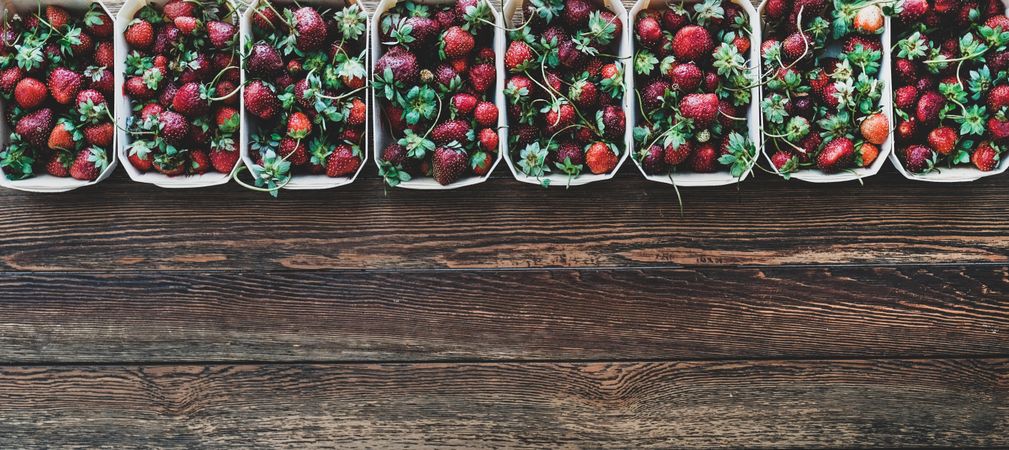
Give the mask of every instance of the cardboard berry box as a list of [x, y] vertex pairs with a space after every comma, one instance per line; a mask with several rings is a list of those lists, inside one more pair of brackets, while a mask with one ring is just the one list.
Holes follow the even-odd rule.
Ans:
[[[313, 190], [328, 189], [348, 185], [356, 179], [367, 162], [368, 158], [368, 149], [364, 148], [360, 165], [353, 175], [345, 177], [330, 177], [323, 174], [299, 174], [293, 175], [288, 183], [284, 185], [281, 189], [298, 190]], [[316, 6], [324, 8], [341, 9], [349, 5], [357, 4], [365, 15], [369, 17], [365, 24], [366, 28], [363, 37], [366, 55], [364, 59], [368, 64], [368, 54], [371, 50], [370, 30], [371, 24], [370, 16], [363, 2], [356, 0], [299, 0], [297, 4], [304, 6]], [[240, 106], [242, 125], [240, 133], [240, 149], [242, 162], [247, 167], [251, 167], [255, 164], [250, 155], [250, 134], [256, 131], [256, 127], [245, 107], [244, 95], [240, 102]], [[253, 40], [252, 20], [258, 5], [268, 0], [252, 0], [242, 16], [240, 31], [244, 51], [244, 42], [254, 44]], [[365, 125], [365, 133], [361, 147], [366, 147], [370, 142], [370, 134], [369, 127]], [[365, 93], [363, 97], [368, 110], [368, 114], [372, 114], [370, 104], [371, 96]], [[246, 70], [243, 59], [243, 69], [241, 73], [242, 86], [246, 84]], [[290, 0], [273, 1], [273, 4], [286, 5], [296, 3]]]
[[[515, 179], [523, 183], [543, 185], [545, 180], [548, 186], [577, 186], [610, 179], [616, 175], [628, 157], [633, 144], [633, 128], [630, 118], [632, 90], [631, 85], [633, 78], [633, 74], [628, 65], [632, 57], [632, 52], [630, 34], [632, 30], [628, 24], [627, 11], [623, 4], [616, 0], [591, 0], [591, 2], [613, 13], [622, 21], [622, 32], [619, 37], [618, 54], [618, 60], [623, 67], [624, 96], [620, 105], [624, 112], [625, 122], [624, 150], [621, 154], [615, 167], [609, 172], [605, 174], [594, 174], [586, 170], [576, 177], [571, 177], [555, 170], [539, 178], [526, 175], [517, 164], [509, 155], [505, 155], [505, 160]], [[521, 25], [521, 21], [516, 19], [516, 13], [524, 8], [526, 0], [507, 0], [504, 5], [503, 10], [506, 26], [510, 28]], [[504, 107], [500, 109], [503, 118], [507, 119], [507, 106], [502, 91], [502, 103]], [[507, 136], [503, 136], [502, 143], [506, 151], [511, 151], [508, 147]], [[499, 74], [503, 77], [505, 72], [502, 64]], [[501, 53], [503, 59], [504, 49]]]
[[[892, 151], [889, 157], [897, 171], [908, 179], [917, 181], [941, 183], [951, 183], [970, 182], [983, 178], [1004, 173], [1009, 167], [1009, 155], [1002, 154], [998, 165], [994, 170], [983, 172], [970, 165], [963, 165], [951, 168], [943, 167], [940, 171], [924, 174], [914, 173], [907, 170], [896, 151]], [[888, 31], [886, 47], [891, 49], [896, 43]], [[1000, 0], [1005, 7], [1005, 13], [1009, 16], [1009, 0]], [[889, 91], [892, 97], [896, 85], [890, 84]], [[887, 67], [887, 75], [892, 75], [892, 67]], [[891, 24], [891, 19], [887, 16], [887, 27]], [[897, 106], [891, 105], [891, 115]]]
[[[117, 154], [130, 178], [137, 182], [151, 184], [164, 188], [199, 188], [224, 184], [230, 181], [233, 174], [243, 165], [240, 159], [230, 174], [213, 171], [198, 175], [190, 175], [170, 177], [155, 171], [142, 172], [129, 163], [128, 154], [132, 140], [127, 129], [128, 121], [132, 114], [133, 101], [125, 94], [123, 88], [125, 82], [126, 58], [130, 50], [125, 38], [125, 33], [134, 17], [144, 6], [151, 5], [160, 8], [170, 0], [126, 0], [116, 18], [114, 39], [116, 56], [115, 78], [116, 92], [119, 96], [115, 100], [117, 131]], [[244, 3], [228, 0], [236, 11], [235, 17], [239, 19]], [[237, 52], [241, 51], [245, 44], [245, 35], [238, 32]], [[241, 90], [233, 94], [241, 97]]]
[[[500, 13], [497, 9], [498, 1], [486, 0], [494, 19], [495, 27], [492, 47], [495, 53], [496, 85], [493, 101], [498, 110], [498, 135], [499, 141], [497, 154], [488, 172], [482, 176], [467, 176], [447, 185], [441, 185], [431, 177], [416, 177], [406, 181], [400, 181], [395, 187], [420, 190], [450, 190], [482, 183], [488, 179], [499, 163], [507, 147], [506, 120], [505, 116], [506, 106], [503, 92], [504, 82], [504, 71], [503, 58], [505, 50], [505, 42], [504, 23]], [[376, 165], [381, 171], [382, 153], [385, 148], [394, 141], [381, 110], [380, 103], [376, 100], [375, 89], [371, 88], [370, 104], [374, 106], [369, 112], [373, 139], [372, 155]], [[384, 53], [381, 32], [381, 21], [384, 14], [399, 3], [397, 0], [381, 0], [371, 17], [370, 30], [370, 60], [369, 75], [374, 78], [373, 70], [375, 65]], [[416, 3], [428, 5], [442, 5], [455, 4], [457, 0], [415, 0]]]
[[[760, 129], [760, 91], [756, 83], [759, 71], [754, 66], [759, 65], [760, 57], [761, 34], [760, 21], [756, 10], [748, 0], [730, 0], [746, 13], [751, 27], [749, 59], [754, 85], [751, 90], [751, 102], [746, 111], [748, 137], [754, 146], [759, 146], [761, 134]], [[631, 158], [644, 177], [651, 181], [672, 185], [688, 187], [721, 186], [743, 181], [750, 175], [759, 155], [754, 160], [740, 177], [734, 177], [727, 169], [712, 173], [677, 172], [673, 177], [664, 174], [652, 175], [648, 174], [637, 159]], [[667, 3], [657, 0], [640, 0], [630, 9], [628, 30], [633, 34], [639, 12], [652, 8], [664, 7]], [[633, 123], [630, 130], [642, 120], [637, 95], [630, 95]], [[637, 88], [635, 80], [632, 72], [629, 91], [633, 93]], [[703, 0], [686, 0], [683, 5], [689, 7]], [[636, 40], [630, 37], [632, 44], [636, 46]], [[633, 48], [632, 54], [637, 54], [637, 48]], [[641, 149], [632, 147], [633, 152]]]
[[[892, 112], [891, 47], [891, 21], [889, 16], [884, 15], [883, 33], [879, 35], [882, 45], [881, 54], [881, 66], [877, 79], [885, 84], [879, 103], [880, 111], [887, 117], [889, 128], [889, 134], [886, 140], [879, 148], [879, 154], [872, 165], [831, 174], [825, 173], [815, 168], [806, 168], [790, 174], [790, 178], [816, 183], [827, 183], [844, 182], [858, 180], [877, 174], [893, 151], [894, 141], [893, 136], [894, 122]], [[762, 134], [760, 149], [772, 170], [784, 176], [775, 167]], [[757, 8], [761, 30], [765, 29], [765, 9], [769, 0], [763, 0]], [[832, 56], [840, 53], [840, 46], [835, 44], [823, 50], [821, 56]], [[764, 80], [764, 69], [762, 61], [758, 60], [760, 79]], [[759, 113], [760, 127], [764, 128], [764, 115]], [[764, 88], [761, 84], [759, 99], [764, 99]], [[762, 35], [767, 34], [762, 31]]]
[[[43, 172], [24, 180], [10, 180], [0, 173], [0, 186], [21, 191], [43, 193], [58, 193], [96, 184], [108, 178], [114, 170], [117, 164], [116, 137], [113, 137], [113, 146], [107, 149], [108, 165], [94, 181], [83, 181], [68, 177], [64, 178], [53, 176]], [[3, 3], [4, 15], [23, 14], [31, 14], [48, 5], [56, 5], [66, 9], [75, 15], [83, 15], [93, 4], [97, 4], [109, 17], [113, 17], [105, 5], [96, 0], [8, 0]], [[0, 149], [7, 146], [12, 129], [4, 119], [0, 124]], [[113, 115], [118, 118], [119, 114], [117, 108], [118, 102], [113, 98], [105, 99], [112, 109]], [[0, 109], [5, 111], [8, 106], [4, 100], [0, 98]], [[120, 57], [116, 48], [116, 59]]]

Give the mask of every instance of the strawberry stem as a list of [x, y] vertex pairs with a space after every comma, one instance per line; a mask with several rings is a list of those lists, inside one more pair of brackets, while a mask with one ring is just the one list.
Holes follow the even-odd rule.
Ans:
[[340, 100], [349, 96], [353, 95], [358, 92], [366, 89], [371, 85], [366, 85], [366, 86], [356, 89], [338, 96], [328, 96], [318, 93], [317, 92], [316, 96], [332, 100]]
[[675, 182], [673, 178], [673, 173], [672, 168], [667, 174], [669, 179], [671, 183], [674, 188], [675, 193], [679, 207], [680, 217], [683, 218], [684, 216], [684, 206], [680, 191], [679, 192], [678, 186]]

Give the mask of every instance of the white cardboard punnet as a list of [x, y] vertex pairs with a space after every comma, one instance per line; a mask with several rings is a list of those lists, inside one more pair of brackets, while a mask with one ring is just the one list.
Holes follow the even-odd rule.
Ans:
[[[943, 168], [939, 171], [926, 174], [918, 174], [907, 171], [895, 150], [890, 154], [889, 158], [897, 170], [908, 179], [918, 181], [942, 183], [949, 183], [970, 182], [983, 178], [1004, 173], [1009, 167], [1009, 157], [1002, 156], [997, 167], [993, 171], [983, 172], [970, 165], [965, 165], [952, 168]], [[1009, 0], [1001, 0], [1006, 9], [1006, 14], [1009, 15]], [[893, 45], [889, 34], [885, 45], [888, 49]], [[895, 86], [891, 85], [888, 90], [892, 94]], [[890, 27], [890, 18], [887, 16], [887, 27]], [[888, 75], [892, 74], [888, 66]], [[890, 113], [893, 114], [893, 108]]]
[[[93, 181], [83, 181], [70, 178], [56, 177], [43, 173], [24, 180], [10, 180], [0, 173], [0, 186], [21, 191], [43, 193], [58, 193], [96, 184], [108, 178], [115, 169], [117, 162], [115, 135], [113, 147], [106, 149], [109, 166]], [[7, 0], [3, 4], [5, 12], [12, 13], [33, 13], [37, 11], [40, 5], [58, 5], [71, 11], [75, 14], [81, 14], [89, 9], [92, 3], [98, 4], [112, 20], [110, 12], [101, 2], [88, 0]], [[0, 122], [0, 148], [5, 147], [9, 139], [9, 127], [5, 120]], [[113, 117], [119, 115], [114, 98], [108, 98], [107, 102], [113, 110]], [[7, 104], [0, 98], [0, 110], [5, 110]]]
[[[880, 72], [877, 78], [884, 83], [884, 89], [880, 101], [881, 111], [887, 117], [890, 131], [887, 139], [880, 148], [880, 153], [872, 165], [866, 168], [859, 168], [834, 174], [828, 174], [814, 168], [805, 168], [791, 174], [790, 178], [816, 183], [829, 183], [859, 180], [877, 174], [891, 153], [894, 145], [893, 137], [892, 94], [890, 74], [891, 62], [891, 50], [889, 45], [891, 30], [890, 18], [886, 17], [884, 24], [884, 31], [880, 36], [882, 47], [882, 58]], [[763, 12], [768, 0], [763, 0], [756, 10], [761, 19], [760, 26], [763, 31]], [[761, 144], [761, 150], [772, 169], [777, 171], [770, 159], [772, 155]], [[761, 79], [763, 79], [763, 64], [759, 64]], [[761, 86], [759, 99], [763, 99], [763, 86]], [[759, 114], [761, 126], [763, 128], [763, 115]], [[831, 48], [827, 48], [825, 52], [830, 53]]]
[[[362, 143], [362, 160], [358, 169], [353, 175], [344, 177], [329, 177], [325, 175], [299, 174], [294, 176], [282, 189], [297, 190], [317, 190], [334, 188], [350, 184], [357, 178], [367, 162], [369, 152], [367, 147], [370, 140], [367, 125]], [[240, 148], [242, 160], [246, 167], [250, 168], [255, 164], [250, 155], [250, 135], [256, 127], [255, 122], [244, 108], [244, 96], [240, 100], [241, 121], [242, 125], [240, 133]], [[257, 6], [270, 0], [253, 0], [242, 17], [241, 28], [242, 42], [252, 42], [252, 19]], [[301, 0], [297, 3], [304, 6], [316, 6], [334, 8], [342, 8], [348, 5], [358, 4], [367, 17], [368, 12], [363, 2], [356, 0]], [[368, 53], [370, 48], [369, 30], [371, 26], [371, 21], [367, 19], [365, 32], [362, 37], [365, 47], [365, 65], [369, 66]], [[372, 113], [369, 105], [371, 96], [365, 91], [364, 98], [368, 114]], [[246, 82], [246, 75], [243, 59], [243, 69], [241, 73], [242, 87]], [[293, 4], [293, 1], [274, 1], [273, 4]]]
[[[753, 163], [738, 180], [727, 171], [721, 171], [714, 173], [693, 173], [689, 172], [675, 173], [671, 178], [667, 175], [650, 175], [646, 173], [637, 159], [631, 158], [641, 173], [650, 181], [686, 187], [705, 186], [722, 186], [742, 181], [748, 177], [752, 171]], [[741, 7], [748, 17], [751, 28], [750, 40], [751, 44], [749, 57], [751, 65], [760, 65], [761, 32], [760, 21], [756, 11], [748, 0], [730, 0], [735, 4]], [[754, 165], [760, 154], [760, 93], [758, 87], [754, 86], [751, 90], [752, 100], [747, 112], [748, 137], [755, 147], [757, 152], [754, 159]], [[659, 3], [659, 0], [639, 0], [629, 12], [629, 29], [633, 30], [638, 13], [649, 8], [652, 3]], [[632, 117], [640, 119], [636, 95], [630, 95]], [[630, 83], [632, 93], [636, 86], [632, 74]], [[687, 4], [699, 3], [702, 0], [686, 0]], [[755, 79], [759, 70], [754, 67], [751, 71]], [[635, 42], [632, 34], [631, 43]]]
[[[123, 94], [123, 87], [125, 80], [125, 59], [130, 50], [124, 36], [126, 30], [138, 11], [148, 4], [162, 6], [170, 0], [126, 0], [116, 18], [114, 39], [115, 49], [115, 83], [117, 96], [115, 100], [117, 115], [117, 147], [118, 157], [124, 162], [123, 166], [131, 179], [138, 182], [152, 184], [164, 188], [196, 188], [213, 186], [227, 183], [233, 174], [241, 165], [241, 160], [231, 173], [224, 174], [213, 171], [200, 175], [192, 175], [171, 177], [152, 171], [145, 173], [141, 172], [129, 163], [128, 152], [132, 141], [127, 130], [127, 122], [132, 112], [132, 103], [129, 97]], [[240, 52], [244, 46], [244, 37], [240, 32], [236, 56], [240, 57]], [[241, 12], [239, 4], [233, 0], [228, 0], [237, 11]], [[234, 93], [241, 98], [242, 91]]]
[[[602, 0], [602, 6], [615, 14], [622, 22], [622, 33], [617, 55], [620, 57], [624, 72], [624, 83], [625, 91], [621, 105], [625, 114], [625, 130], [624, 143], [625, 147], [614, 169], [608, 173], [598, 175], [587, 172], [571, 179], [565, 174], [552, 173], [538, 179], [524, 174], [512, 159], [510, 154], [505, 154], [505, 161], [515, 179], [521, 182], [532, 184], [541, 184], [541, 179], [551, 180], [549, 186], [577, 186], [610, 179], [614, 177], [629, 156], [633, 143], [633, 127], [631, 123], [631, 105], [633, 73], [630, 61], [632, 54], [630, 38], [632, 32], [627, 17], [627, 10], [620, 1], [612, 0]], [[506, 25], [510, 27], [514, 26], [513, 22], [516, 12], [523, 7], [525, 0], [506, 0], [503, 11]], [[507, 120], [507, 109], [501, 109], [502, 115]], [[508, 143], [506, 138], [502, 143], [508, 153]], [[503, 66], [498, 70], [503, 78], [504, 71]], [[593, 0], [596, 4], [599, 0]]]
[[[498, 109], [499, 148], [496, 159], [487, 174], [483, 176], [469, 176], [444, 187], [429, 177], [418, 177], [406, 182], [399, 183], [397, 187], [420, 190], [449, 190], [474, 185], [486, 181], [497, 166], [507, 148], [507, 139], [505, 113], [506, 109], [503, 92], [504, 86], [504, 70], [505, 36], [503, 31], [504, 25], [500, 14], [497, 10], [493, 1], [483, 0], [487, 2], [494, 17], [494, 21], [497, 27], [493, 29], [494, 34], [493, 47], [496, 57], [496, 81], [494, 102]], [[373, 157], [377, 167], [381, 162], [381, 153], [386, 146], [394, 141], [383, 120], [383, 113], [375, 96], [374, 89], [371, 89], [371, 103], [375, 109], [371, 111], [372, 135], [374, 136]], [[371, 18], [370, 45], [371, 64], [369, 69], [373, 68], [384, 52], [381, 42], [380, 22], [384, 13], [398, 4], [398, 0], [381, 0]], [[455, 0], [413, 0], [418, 3], [433, 5], [455, 4]]]

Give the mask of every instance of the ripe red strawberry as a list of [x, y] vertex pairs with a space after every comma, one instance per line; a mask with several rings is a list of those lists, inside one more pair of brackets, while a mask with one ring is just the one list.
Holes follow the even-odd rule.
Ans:
[[450, 120], [436, 125], [431, 134], [431, 138], [437, 145], [446, 145], [454, 141], [461, 144], [466, 142], [466, 136], [470, 130], [470, 126], [467, 122], [460, 120]]
[[239, 130], [238, 129], [240, 124], [240, 114], [238, 110], [232, 107], [225, 106], [218, 109], [215, 115], [215, 124], [219, 130], [225, 133], [233, 133]]
[[883, 113], [876, 113], [865, 118], [861, 123], [860, 128], [863, 138], [870, 143], [876, 145], [881, 145], [885, 142], [889, 135], [889, 120]]
[[821, 99], [830, 109], [835, 110], [839, 107], [840, 101], [838, 95], [838, 91], [836, 83], [829, 83], [824, 89]]
[[819, 169], [826, 173], [835, 173], [850, 167], [854, 160], [855, 152], [854, 143], [849, 139], [842, 137], [838, 137], [828, 142], [818, 156], [816, 162]]
[[918, 21], [928, 12], [930, 7], [927, 0], [903, 0], [901, 3], [901, 9], [897, 19], [904, 25], [909, 25]]
[[481, 63], [473, 66], [468, 73], [470, 84], [476, 92], [481, 93], [485, 92], [495, 85], [496, 79], [496, 70], [493, 64], [487, 63]]
[[406, 85], [415, 85], [419, 77], [419, 70], [416, 56], [401, 47], [394, 47], [380, 57], [374, 67], [374, 73], [380, 76], [388, 69], [392, 72], [394, 80], [398, 81]]
[[146, 49], [152, 46], [154, 42], [154, 29], [150, 22], [138, 18], [133, 20], [126, 30], [124, 36], [125, 40], [130, 47], [138, 49]]
[[458, 26], [453, 26], [446, 30], [441, 37], [441, 48], [447, 58], [459, 58], [468, 55], [473, 49], [475, 44], [475, 40], [472, 34]]
[[113, 32], [113, 20], [100, 8], [92, 4], [94, 6], [85, 14], [84, 23], [88, 32], [92, 35], [101, 38], [110, 38]]
[[15, 100], [22, 108], [31, 110], [37, 108], [48, 99], [48, 90], [45, 84], [33, 78], [25, 78], [18, 82], [14, 91]]
[[533, 62], [534, 55], [530, 47], [523, 41], [511, 41], [506, 51], [504, 61], [507, 69], [512, 72], [521, 72]]
[[703, 143], [698, 146], [690, 156], [687, 162], [688, 166], [693, 172], [700, 173], [709, 173], [716, 172], [719, 168], [718, 160], [719, 156], [719, 152], [712, 143]]
[[66, 150], [68, 151], [76, 149], [76, 145], [73, 132], [75, 131], [72, 124], [61, 120], [53, 129], [49, 136], [47, 145], [49, 149], [56, 150]]
[[988, 95], [988, 104], [990, 109], [994, 112], [996, 112], [1002, 108], [1009, 106], [1009, 85], [1003, 85], [999, 85], [992, 88]]
[[898, 80], [904, 83], [914, 83], [918, 78], [917, 71], [918, 73], [917, 67], [914, 62], [903, 58], [896, 58], [894, 65], [894, 71], [897, 75]]
[[277, 96], [269, 85], [260, 80], [254, 80], [245, 87], [243, 95], [246, 109], [256, 117], [263, 120], [271, 120], [280, 113], [282, 106]]
[[994, 140], [1001, 141], [1009, 139], [1009, 120], [1004, 117], [1000, 117], [1000, 115], [996, 115], [989, 118], [987, 124], [987, 128], [990, 135]]
[[689, 93], [697, 90], [703, 80], [704, 75], [700, 68], [693, 63], [675, 64], [670, 71], [671, 88], [685, 93]]
[[672, 46], [672, 50], [677, 59], [685, 62], [696, 61], [704, 57], [709, 57], [716, 44], [708, 31], [700, 26], [692, 25], [688, 25], [677, 31], [673, 39]]
[[277, 155], [287, 159], [293, 166], [301, 166], [306, 164], [310, 158], [306, 145], [300, 140], [288, 137], [281, 140]]
[[282, 26], [282, 21], [278, 15], [276, 10], [270, 5], [261, 3], [252, 16], [252, 21], [255, 27], [261, 30], [275, 30]]
[[764, 10], [769, 19], [775, 21], [779, 21], [787, 17], [790, 11], [790, 6], [788, 0], [768, 0]]
[[46, 166], [46, 170], [48, 174], [57, 177], [69, 177], [70, 156], [67, 152], [63, 151], [52, 152], [52, 154]]
[[69, 169], [69, 174], [75, 179], [85, 181], [92, 181], [98, 178], [98, 177], [108, 164], [107, 159], [106, 152], [99, 148], [90, 147], [79, 152]]
[[959, 136], [956, 130], [948, 126], [944, 126], [935, 129], [930, 132], [928, 136], [928, 140], [929, 144], [933, 150], [942, 155], [948, 155], [952, 153], [955, 148]]
[[961, 0], [933, 0], [933, 7], [936, 13], [940, 14], [944, 14], [954, 10], [954, 9], [958, 7]]
[[693, 152], [693, 146], [690, 142], [686, 142], [678, 147], [667, 146], [664, 150], [664, 160], [667, 165], [671, 166], [677, 166], [686, 161]]
[[50, 133], [53, 127], [54, 114], [52, 110], [48, 108], [44, 108], [31, 113], [20, 119], [15, 127], [15, 133], [19, 134], [25, 142], [37, 147], [45, 147]]
[[345, 144], [341, 144], [336, 146], [328, 158], [326, 168], [326, 175], [330, 177], [338, 177], [349, 176], [356, 172], [361, 164], [361, 158], [355, 154], [351, 146]]
[[484, 176], [489, 172], [493, 165], [494, 160], [490, 155], [484, 152], [475, 152], [470, 158], [470, 166], [475, 176]]
[[594, 175], [605, 174], [611, 172], [616, 166], [618, 162], [618, 158], [616, 154], [608, 145], [602, 142], [591, 143], [585, 152], [585, 158], [586, 164]]
[[483, 128], [478, 134], [478, 140], [483, 149], [489, 152], [495, 153], [498, 151], [499, 143], [499, 135], [494, 129], [488, 128]]
[[564, 8], [561, 14], [561, 18], [569, 29], [578, 29], [585, 26], [588, 22], [589, 16], [596, 8], [586, 0], [567, 0], [564, 4]]
[[211, 168], [211, 163], [208, 155], [205, 151], [197, 149], [193, 149], [189, 151], [190, 164], [189, 169], [189, 173], [198, 175], [209, 172]]
[[497, 125], [498, 119], [498, 109], [494, 103], [485, 101], [479, 103], [476, 107], [474, 113], [474, 117], [478, 125], [485, 127], [492, 127]]
[[662, 30], [658, 22], [655, 18], [646, 16], [638, 20], [635, 26], [636, 36], [641, 43], [645, 46], [651, 48], [658, 44], [662, 37]]
[[782, 150], [777, 150], [771, 157], [771, 161], [776, 170], [780, 171], [784, 170], [789, 163], [793, 160], [794, 156], [790, 153]]
[[158, 93], [153, 90], [147, 85], [142, 77], [135, 76], [127, 79], [124, 85], [124, 90], [127, 95], [137, 100], [147, 100], [152, 98]]
[[114, 63], [114, 45], [110, 42], [102, 41], [96, 46], [94, 55], [95, 61], [98, 66], [113, 67]]
[[468, 165], [468, 156], [465, 151], [455, 149], [446, 147], [438, 147], [435, 151], [432, 159], [433, 171], [433, 177], [435, 181], [442, 185], [448, 185], [455, 182], [460, 179], [467, 169]]
[[206, 114], [209, 109], [210, 104], [205, 92], [205, 86], [195, 82], [191, 82], [183, 85], [176, 91], [172, 101], [172, 108], [176, 111], [186, 116], [193, 117]]
[[115, 129], [111, 122], [104, 122], [99, 124], [90, 126], [84, 129], [84, 135], [86, 140], [89, 144], [103, 148], [111, 148], [113, 142]]
[[191, 16], [182, 16], [174, 19], [174, 25], [182, 34], [188, 36], [193, 35], [196, 31], [202, 27], [202, 22]]
[[909, 85], [898, 88], [894, 93], [894, 102], [897, 107], [898, 108], [904, 111], [910, 111], [916, 106], [918, 99], [918, 94], [917, 90], [914, 86]]
[[365, 124], [367, 113], [366, 104], [358, 98], [353, 98], [351, 101], [351, 108], [347, 118], [347, 124], [354, 126], [360, 126]]
[[76, 72], [60, 67], [51, 72], [48, 79], [48, 87], [51, 95], [56, 102], [63, 105], [67, 105], [74, 101], [83, 84], [83, 79], [81, 75]]
[[164, 109], [160, 104], [156, 103], [150, 103], [143, 106], [140, 112], [140, 116], [141, 120], [146, 120], [150, 117], [158, 116]]
[[1000, 15], [990, 16], [985, 22], [985, 26], [993, 28], [999, 28], [1003, 31], [1009, 31], [1009, 17], [1001, 14]]
[[213, 149], [209, 155], [211, 163], [215, 171], [222, 173], [230, 173], [234, 168], [240, 158], [239, 151], [230, 151], [222, 149]]
[[232, 45], [238, 30], [236, 26], [230, 23], [219, 21], [211, 21], [207, 23], [207, 33], [212, 45], [217, 48], [227, 48]]
[[478, 102], [477, 98], [471, 94], [465, 93], [457, 93], [452, 98], [452, 105], [461, 116], [469, 116], [474, 110]]
[[946, 100], [944, 96], [938, 92], [934, 91], [927, 91], [919, 99], [916, 107], [915, 116], [920, 123], [925, 124], [930, 124], [935, 123], [938, 119], [940, 110], [945, 106]]
[[603, 131], [604, 136], [612, 140], [618, 141], [624, 136], [626, 124], [626, 119], [623, 109], [613, 105], [603, 108], [602, 122], [604, 126]]
[[197, 3], [185, 0], [171, 0], [162, 7], [162, 11], [166, 18], [170, 20], [174, 20], [179, 17], [195, 17], [197, 13]]
[[907, 141], [914, 138], [918, 131], [917, 121], [914, 117], [910, 117], [909, 120], [900, 121], [895, 131], [897, 138], [901, 141]]
[[681, 100], [679, 106], [681, 115], [686, 118], [693, 120], [696, 127], [706, 127], [715, 121], [718, 115], [719, 100], [717, 94], [689, 94]]
[[56, 29], [62, 29], [70, 22], [70, 15], [68, 11], [61, 7], [53, 5], [45, 6], [45, 17], [50, 26]]
[[158, 119], [160, 126], [160, 136], [164, 138], [168, 143], [177, 146], [182, 145], [190, 132], [190, 126], [188, 121], [181, 115], [175, 112], [166, 110], [159, 114]]
[[312, 133], [313, 126], [311, 121], [304, 113], [298, 112], [294, 112], [289, 116], [287, 126], [287, 136], [293, 139], [298, 140], [304, 139]]
[[578, 108], [587, 109], [596, 106], [599, 96], [598, 89], [595, 84], [585, 79], [577, 81], [570, 86], [568, 92], [568, 97]]
[[803, 33], [795, 32], [786, 37], [782, 43], [782, 50], [787, 59], [787, 62], [792, 62], [797, 60], [808, 54], [812, 41], [811, 37]]
[[325, 44], [326, 39], [328, 35], [328, 31], [324, 20], [315, 8], [305, 6], [294, 11], [293, 15], [296, 31], [296, 45], [298, 49], [304, 52], [308, 52], [321, 49]]
[[0, 71], [0, 90], [4, 94], [9, 95], [13, 93], [17, 85], [24, 77], [24, 73], [19, 67], [14, 66]]
[[998, 165], [1000, 158], [999, 152], [996, 149], [989, 141], [983, 141], [975, 150], [971, 156], [971, 162], [978, 170], [985, 171], [993, 171]]
[[128, 160], [130, 164], [140, 172], [146, 172], [152, 169], [153, 155], [148, 146], [141, 146], [133, 145], [128, 152]]
[[544, 118], [547, 133], [553, 134], [573, 124], [576, 116], [576, 112], [573, 106], [569, 103], [563, 102], [556, 105], [547, 111]]

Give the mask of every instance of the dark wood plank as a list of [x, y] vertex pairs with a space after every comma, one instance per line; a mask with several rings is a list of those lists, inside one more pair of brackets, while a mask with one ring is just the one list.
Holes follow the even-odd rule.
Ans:
[[742, 186], [685, 190], [686, 215], [679, 217], [674, 193], [669, 187], [647, 182], [625, 168], [622, 176], [610, 182], [568, 190], [545, 190], [502, 177], [466, 190], [446, 192], [389, 191], [385, 196], [380, 181], [371, 176], [340, 190], [284, 193], [278, 201], [233, 185], [196, 191], [165, 190], [126, 182], [121, 175], [97, 187], [57, 196], [0, 192], [5, 220], [0, 225], [0, 265], [7, 270], [41, 271], [116, 270], [250, 270], [293, 269], [579, 267], [820, 264], [1009, 263], [1009, 221], [997, 219], [1004, 216], [1009, 195], [1002, 177], [961, 185], [940, 185], [909, 182], [892, 174], [867, 180], [864, 188], [855, 183], [831, 186], [791, 183], [766, 176]]
[[1009, 359], [977, 360], [770, 361], [738, 362], [575, 364], [411, 364], [104, 367], [12, 367], [0, 369], [0, 446], [7, 448], [76, 446], [143, 447], [296, 447], [320, 445], [342, 448], [619, 448], [803, 447], [812, 448], [880, 446], [1009, 446]]
[[603, 360], [749, 358], [853, 358], [899, 356], [1009, 355], [1009, 283], [1005, 267], [907, 268], [709, 269], [693, 270], [479, 271], [390, 273], [281, 273], [0, 274], [0, 363], [33, 364], [76, 362], [292, 361]]

